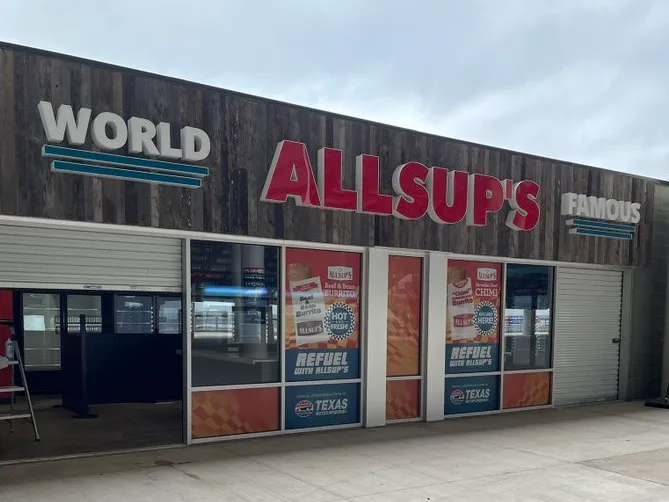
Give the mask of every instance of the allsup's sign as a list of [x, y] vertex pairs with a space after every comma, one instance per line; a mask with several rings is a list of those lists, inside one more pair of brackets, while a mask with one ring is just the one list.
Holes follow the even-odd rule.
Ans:
[[357, 155], [355, 189], [343, 188], [343, 151], [332, 148], [323, 148], [318, 151], [316, 178], [305, 143], [284, 140], [277, 145], [261, 196], [262, 202], [285, 203], [290, 197], [299, 206], [339, 210], [395, 217], [410, 220], [417, 220], [427, 215], [434, 221], [441, 224], [455, 224], [464, 220], [467, 225], [486, 226], [489, 214], [497, 214], [508, 205], [509, 209], [505, 224], [510, 228], [519, 231], [530, 231], [538, 225], [541, 211], [537, 200], [541, 187], [532, 180], [514, 181], [510, 179], [500, 180], [490, 175], [451, 170], [441, 167], [429, 167], [419, 162], [411, 161], [396, 167], [392, 179], [394, 195], [380, 193], [381, 170], [379, 157], [367, 154]]

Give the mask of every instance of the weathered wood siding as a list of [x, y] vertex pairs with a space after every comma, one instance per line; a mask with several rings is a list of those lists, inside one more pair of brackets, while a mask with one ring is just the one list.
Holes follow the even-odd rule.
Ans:
[[[96, 63], [9, 46], [0, 46], [0, 212], [4, 214], [146, 226], [307, 241], [451, 251], [458, 253], [622, 265], [644, 265], [649, 259], [653, 205], [653, 182], [627, 175], [491, 148], [390, 127]], [[342, 149], [345, 155], [345, 185], [353, 187], [356, 154], [365, 153], [381, 156], [384, 189], [390, 191], [392, 171], [407, 160], [495, 175], [499, 178], [532, 179], [540, 183], [542, 216], [539, 226], [532, 232], [515, 232], [504, 226], [504, 213], [491, 217], [486, 228], [471, 228], [463, 224], [438, 226], [428, 218], [410, 222], [392, 218], [297, 207], [260, 202], [260, 194], [276, 144], [284, 138], [307, 143], [313, 163], [319, 147], [330, 146]], [[93, 112], [111, 111], [127, 118], [135, 114], [155, 121], [170, 121], [176, 130], [188, 124], [206, 130], [212, 141], [212, 152], [205, 164], [212, 169], [202, 188], [194, 190], [52, 173], [40, 150], [45, 141], [37, 108], [39, 100], [49, 100], [56, 107], [63, 103], [93, 108]], [[569, 235], [560, 212], [560, 194], [569, 191], [642, 202], [642, 220], [634, 242]]]

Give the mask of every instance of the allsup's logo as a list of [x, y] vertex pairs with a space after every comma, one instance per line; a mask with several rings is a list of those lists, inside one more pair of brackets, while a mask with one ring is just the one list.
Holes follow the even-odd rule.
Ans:
[[313, 170], [306, 144], [285, 140], [277, 145], [260, 198], [263, 202], [284, 203], [291, 198], [300, 206], [347, 211], [384, 216], [393, 216], [407, 220], [419, 220], [427, 215], [438, 224], [456, 224], [462, 221], [471, 226], [486, 226], [489, 214], [500, 213], [507, 205], [506, 225], [516, 231], [531, 231], [538, 225], [541, 214], [539, 202], [540, 185], [531, 180], [498, 179], [488, 174], [451, 170], [437, 166], [429, 167], [417, 161], [408, 161], [395, 168], [392, 178], [393, 194], [381, 193], [381, 160], [377, 155], [360, 154], [355, 159], [355, 189], [344, 188], [344, 155], [341, 150], [325, 147], [318, 151], [316, 175]]
[[[42, 156], [56, 159], [51, 162], [51, 170], [57, 172], [192, 188], [201, 188], [203, 178], [209, 174], [209, 168], [189, 163], [203, 161], [209, 156], [211, 145], [208, 135], [200, 129], [187, 126], [180, 130], [180, 149], [171, 145], [171, 124], [164, 122], [156, 124], [144, 118], [132, 117], [126, 122], [120, 115], [109, 112], [101, 112], [91, 120], [92, 110], [88, 108], [80, 108], [75, 116], [71, 105], [61, 105], [55, 114], [52, 104], [42, 100], [37, 106], [48, 143], [66, 143], [72, 147], [80, 147], [84, 145], [89, 134], [93, 144], [101, 151], [93, 151], [48, 144], [42, 147]], [[119, 151], [127, 145], [128, 154], [142, 155], [142, 157], [121, 155], [107, 152]]]
[[497, 280], [497, 270], [493, 268], [487, 268], [483, 267], [477, 269], [477, 278], [479, 281], [490, 282]]
[[604, 237], [628, 240], [632, 239], [636, 231], [636, 225], [640, 220], [640, 214], [641, 204], [574, 193], [563, 193], [561, 203], [561, 212], [563, 216], [573, 216], [574, 218], [566, 221], [570, 234]]
[[328, 279], [336, 281], [353, 281], [353, 270], [351, 267], [339, 266], [328, 266]]

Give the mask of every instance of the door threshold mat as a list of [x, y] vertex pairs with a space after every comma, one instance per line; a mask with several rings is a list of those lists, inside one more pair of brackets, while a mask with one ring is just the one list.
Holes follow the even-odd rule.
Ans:
[[658, 408], [669, 409], [669, 399], [665, 398], [657, 398], [659, 399], [649, 400], [645, 401], [645, 406], [650, 407]]

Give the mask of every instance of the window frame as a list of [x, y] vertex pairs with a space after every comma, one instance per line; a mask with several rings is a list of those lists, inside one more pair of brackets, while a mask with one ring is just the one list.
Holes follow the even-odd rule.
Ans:
[[[66, 313], [64, 306], [64, 296], [62, 291], [58, 290], [29, 289], [23, 290], [16, 290], [14, 298], [15, 304], [15, 312], [18, 311], [18, 316], [16, 316], [16, 328], [20, 328], [20, 348], [25, 367], [26, 373], [41, 373], [58, 372], [62, 371], [62, 336], [65, 324], [63, 318]], [[59, 362], [58, 365], [46, 365], [35, 367], [26, 363], [26, 359], [25, 314], [24, 296], [32, 294], [37, 295], [52, 295], [58, 298], [59, 321], [56, 328], [58, 339]], [[19, 329], [14, 330], [19, 332]], [[30, 348], [27, 350], [34, 350]]]
[[[132, 335], [152, 335], [156, 334], [157, 330], [156, 293], [152, 293], [138, 292], [134, 294], [126, 292], [113, 292], [111, 295], [111, 303], [112, 309], [110, 321], [112, 325], [112, 330], [115, 335], [123, 336]], [[119, 331], [117, 315], [118, 311], [117, 304], [117, 299], [121, 297], [133, 297], [146, 298], [150, 299], [150, 304], [153, 316], [151, 330], [146, 332], [138, 331], [126, 331], [128, 332]]]
[[69, 316], [69, 303], [68, 301], [70, 296], [95, 297], [100, 297], [100, 316], [101, 320], [99, 333], [95, 332], [85, 332], [88, 334], [103, 334], [105, 331], [105, 294], [102, 292], [68, 291], [63, 293], [63, 303], [64, 321], [61, 322], [62, 326], [62, 332], [65, 334], [79, 334], [79, 331], [70, 331], [69, 327], [70, 323], [68, 322]]
[[[207, 240], [208, 239], [190, 239], [186, 242], [189, 247], [189, 259], [186, 280], [191, 281], [187, 290], [190, 294], [184, 303], [188, 306], [190, 324], [189, 328], [190, 360], [190, 387], [193, 392], [242, 388], [282, 386], [283, 382], [284, 365], [283, 344], [283, 310], [285, 306], [284, 295], [281, 288], [284, 275], [283, 270], [283, 245], [276, 243], [263, 243]], [[199, 271], [193, 268], [193, 250], [198, 244], [211, 247], [207, 250], [202, 252], [205, 256], [222, 254], [224, 248], [229, 247], [227, 251], [232, 252], [232, 246], [238, 245], [242, 247], [255, 246], [261, 247], [266, 251], [269, 247], [275, 251], [276, 269], [275, 274], [276, 284], [267, 287], [268, 291], [268, 303], [262, 307], [266, 330], [263, 336], [269, 353], [266, 362], [276, 364], [278, 368], [277, 372], [271, 371], [273, 379], [269, 381], [257, 382], [228, 381], [224, 383], [204, 382], [196, 382], [194, 376], [196, 367], [194, 353], [197, 349], [196, 340], [201, 343], [200, 338], [196, 339], [196, 327], [195, 304], [209, 300], [216, 301], [228, 300], [232, 299], [233, 305], [230, 311], [234, 319], [236, 312], [245, 308], [233, 304], [240, 295], [212, 294], [206, 295], [203, 289], [194, 287], [195, 283], [192, 276]], [[276, 305], [277, 319], [271, 319], [277, 325], [276, 340], [270, 340], [267, 312], [272, 309], [273, 301]], [[220, 341], [233, 353], [240, 354], [241, 350], [246, 344], [233, 338]], [[226, 284], [212, 287], [231, 288], [242, 287], [235, 284]]]
[[[504, 263], [504, 289], [502, 315], [502, 324], [501, 329], [502, 333], [501, 354], [503, 373], [509, 373], [552, 372], [554, 367], [554, 324], [555, 308], [554, 304], [555, 296], [555, 286], [556, 266], [530, 263]], [[506, 339], [505, 324], [507, 308], [508, 267], [521, 266], [539, 268], [543, 268], [549, 270], [549, 274], [547, 292], [549, 308], [549, 326], [548, 335], [549, 345], [546, 350], [547, 354], [547, 366], [527, 366], [519, 367], [515, 366], [508, 368], [506, 360]], [[536, 319], [532, 323], [532, 334], [536, 327]], [[534, 311], [536, 316], [538, 309]]]
[[[182, 294], [166, 293], [156, 293], [154, 301], [155, 303], [155, 310], [157, 322], [155, 324], [155, 334], [160, 335], [183, 335], [183, 301]], [[160, 310], [161, 300], [172, 300], [179, 303], [179, 318], [177, 324], [179, 328], [177, 332], [161, 332], [160, 327], [161, 326], [160, 319]]]
[[[426, 396], [426, 359], [427, 315], [429, 287], [429, 254], [425, 252], [414, 252], [402, 249], [388, 251], [387, 277], [390, 284], [391, 262], [393, 257], [420, 259], [421, 263], [419, 280], [420, 279], [419, 325], [418, 374], [402, 375], [388, 375], [388, 369], [386, 365], [385, 388], [386, 409], [384, 413], [386, 424], [418, 422], [423, 421], [425, 416]], [[394, 382], [418, 382], [418, 417], [394, 419], [387, 416], [388, 385]], [[389, 342], [386, 338], [386, 351], [385, 356], [387, 364]], [[389, 304], [386, 309], [386, 316], [389, 316]]]

